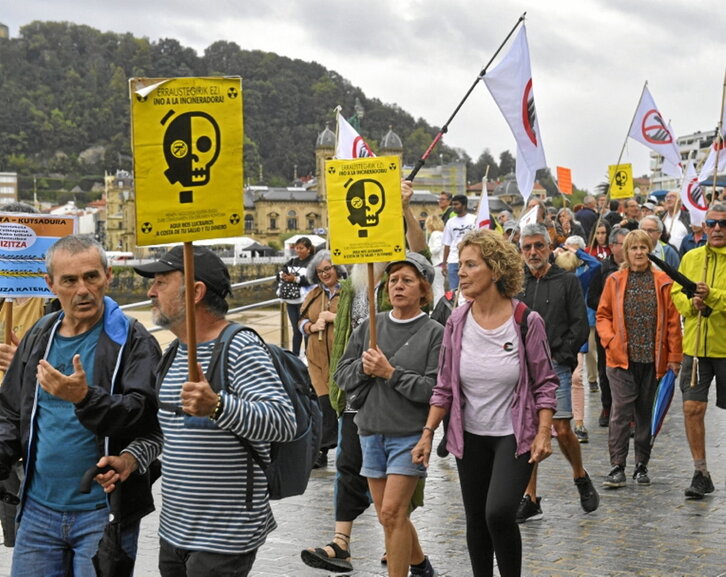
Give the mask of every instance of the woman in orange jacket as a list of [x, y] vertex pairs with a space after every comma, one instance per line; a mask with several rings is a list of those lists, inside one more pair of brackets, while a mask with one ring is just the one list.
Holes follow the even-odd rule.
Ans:
[[669, 368], [678, 373], [682, 357], [680, 316], [670, 297], [671, 279], [662, 271], [654, 269], [648, 257], [653, 242], [645, 231], [635, 230], [627, 234], [623, 245], [624, 265], [607, 279], [596, 315], [597, 332], [606, 353], [606, 370], [611, 387], [613, 400], [610, 419], [608, 444], [612, 469], [604, 482], [605, 486], [613, 488], [626, 486], [625, 470], [630, 434], [630, 421], [635, 420], [634, 448], [636, 465], [633, 478], [639, 486], [650, 484], [647, 466], [650, 456], [650, 427], [651, 413], [658, 380]]

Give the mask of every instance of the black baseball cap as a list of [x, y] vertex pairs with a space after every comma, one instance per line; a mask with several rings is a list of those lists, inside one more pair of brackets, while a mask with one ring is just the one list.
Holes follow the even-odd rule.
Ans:
[[[193, 246], [195, 280], [203, 282], [209, 290], [224, 298], [231, 294], [230, 276], [227, 267], [220, 258], [213, 251], [201, 246]], [[166, 253], [157, 261], [147, 264], [133, 267], [138, 274], [148, 278], [153, 278], [155, 274], [184, 270], [183, 246], [179, 245], [174, 247]]]

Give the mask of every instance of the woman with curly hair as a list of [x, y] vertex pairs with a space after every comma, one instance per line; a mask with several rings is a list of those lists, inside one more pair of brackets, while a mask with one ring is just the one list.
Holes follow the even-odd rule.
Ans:
[[[446, 326], [439, 361], [439, 373], [430, 402], [430, 410], [421, 438], [412, 452], [414, 463], [428, 464], [435, 430], [446, 414], [450, 413], [447, 448], [456, 458], [467, 525], [467, 543], [474, 577], [492, 576], [495, 556], [501, 577], [512, 577], [521, 575], [521, 538], [516, 519], [517, 508], [529, 480], [533, 465], [551, 454], [551, 423], [556, 404], [557, 377], [552, 366], [543, 319], [513, 297], [521, 291], [524, 277], [521, 258], [515, 247], [496, 233], [480, 229], [465, 236], [459, 246], [460, 288], [467, 302], [453, 312]], [[482, 370], [482, 359], [487, 359], [486, 370]]]

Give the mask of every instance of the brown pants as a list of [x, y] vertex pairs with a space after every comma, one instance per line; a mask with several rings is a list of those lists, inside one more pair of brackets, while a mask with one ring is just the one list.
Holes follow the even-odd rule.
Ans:
[[635, 433], [634, 440], [635, 462], [647, 464], [651, 453], [650, 439], [651, 413], [657, 386], [654, 363], [639, 363], [629, 362], [629, 369], [606, 367], [612, 395], [612, 402], [608, 435], [608, 442], [611, 465], [625, 466], [628, 453], [631, 421], [635, 421]]

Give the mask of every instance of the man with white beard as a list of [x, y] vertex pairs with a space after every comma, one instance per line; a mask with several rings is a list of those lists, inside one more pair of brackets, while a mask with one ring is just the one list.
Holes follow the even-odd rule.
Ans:
[[[336, 471], [334, 495], [335, 526], [333, 540], [323, 547], [304, 549], [301, 553], [302, 561], [308, 566], [334, 572], [351, 571], [350, 538], [354, 520], [370, 506], [367, 478], [360, 476], [362, 456], [357, 426], [354, 421], [356, 413], [347, 403], [344, 392], [339, 389], [332, 377], [352, 332], [361, 322], [369, 317], [368, 288], [368, 264], [354, 264], [348, 279], [341, 281], [340, 297], [334, 325], [334, 345], [330, 356], [329, 375], [329, 389], [330, 403], [339, 414], [339, 433], [336, 457]], [[409, 201], [414, 192], [409, 182], [403, 181], [402, 186], [402, 199], [404, 219], [406, 223], [406, 240], [410, 251], [420, 253], [430, 259], [423, 231], [410, 209]], [[381, 282], [388, 262], [374, 263], [374, 291], [377, 311], [391, 309]], [[421, 479], [412, 499], [412, 506], [423, 505], [423, 481]], [[423, 553], [415, 534], [412, 549], [412, 558], [423, 558]], [[414, 565], [411, 573], [415, 573]]]

